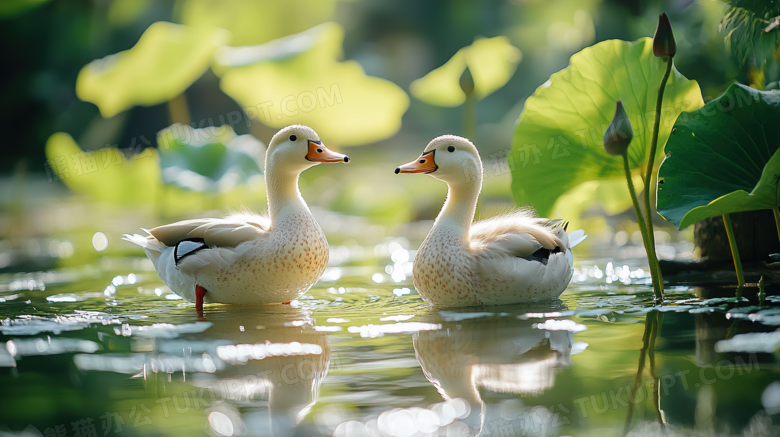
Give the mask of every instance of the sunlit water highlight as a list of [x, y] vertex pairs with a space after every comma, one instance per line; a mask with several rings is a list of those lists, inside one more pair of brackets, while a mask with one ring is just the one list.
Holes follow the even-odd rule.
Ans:
[[[572, 284], [558, 302], [463, 309], [432, 309], [418, 297], [411, 282], [411, 262], [415, 253], [405, 239], [390, 239], [374, 247], [334, 246], [326, 275], [309, 293], [290, 304], [261, 307], [208, 305], [202, 320], [191, 305], [168, 290], [143, 258], [115, 258], [96, 266], [3, 276], [0, 284], [0, 390], [3, 401], [0, 434], [85, 435], [94, 427], [95, 435], [188, 434], [283, 436], [421, 436], [620, 435], [630, 414], [630, 431], [638, 435], [676, 434], [778, 435], [771, 416], [780, 413], [780, 373], [777, 364], [779, 299], [771, 295], [761, 307], [753, 294], [734, 299], [732, 289], [670, 288], [666, 305], [654, 306], [646, 270], [639, 264], [609, 261], [578, 262]], [[637, 381], [643, 338], [655, 337], [651, 360], [649, 351]], [[96, 251], [104, 240], [95, 234]]]

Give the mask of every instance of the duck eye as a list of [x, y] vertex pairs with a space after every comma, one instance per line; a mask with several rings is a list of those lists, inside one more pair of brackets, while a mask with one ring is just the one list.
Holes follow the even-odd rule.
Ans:
[[455, 151], [455, 147], [453, 145], [449, 145], [447, 149], [450, 153], [454, 152]]
[[294, 142], [297, 141], [297, 136], [295, 135], [290, 135], [289, 140]]

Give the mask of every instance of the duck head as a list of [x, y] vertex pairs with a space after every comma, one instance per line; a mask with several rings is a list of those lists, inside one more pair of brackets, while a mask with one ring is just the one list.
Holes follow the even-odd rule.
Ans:
[[421, 173], [430, 175], [434, 178], [445, 182], [451, 185], [458, 185], [466, 183], [473, 183], [477, 180], [481, 180], [482, 168], [480, 156], [476, 148], [468, 139], [452, 135], [444, 135], [434, 139], [428, 144], [423, 152], [416, 160], [400, 166], [395, 169], [395, 174], [408, 174]]
[[346, 163], [350, 160], [348, 156], [331, 150], [324, 145], [317, 134], [312, 128], [302, 125], [294, 125], [284, 128], [275, 134], [268, 146], [266, 157], [266, 168], [273, 166], [276, 171], [287, 173], [299, 173], [321, 163]]

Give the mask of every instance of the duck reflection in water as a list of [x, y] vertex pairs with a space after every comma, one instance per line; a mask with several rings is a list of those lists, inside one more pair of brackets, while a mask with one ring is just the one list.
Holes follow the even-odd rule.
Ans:
[[[471, 413], [464, 420], [471, 431], [462, 435], [482, 435], [493, 432], [485, 425], [486, 420], [498, 419], [505, 415], [483, 401], [479, 388], [495, 393], [524, 396], [540, 394], [555, 385], [556, 369], [569, 366], [574, 343], [573, 333], [562, 326], [547, 322], [545, 318], [518, 319], [513, 315], [500, 316], [496, 315], [469, 318], [469, 313], [456, 313], [444, 312], [433, 316], [442, 326], [441, 330], [417, 332], [413, 338], [415, 353], [425, 375], [445, 400], [460, 398], [470, 403]], [[546, 313], [563, 309], [561, 305], [542, 304], [523, 307], [526, 313]], [[516, 419], [523, 411], [513, 411], [512, 420]]]
[[[273, 306], [247, 308], [225, 307], [226, 312], [209, 314], [208, 319], [214, 325], [201, 336], [223, 341], [216, 348], [216, 356], [225, 363], [224, 369], [215, 372], [216, 379], [196, 381], [194, 385], [227, 388], [218, 390], [223, 396], [223, 403], [215, 403], [207, 413], [208, 426], [218, 434], [224, 434], [219, 427], [232, 417], [233, 423], [229, 424], [229, 429], [245, 428], [243, 434], [280, 437], [300, 434], [296, 428], [319, 398], [319, 388], [327, 373], [330, 360], [330, 350], [325, 333], [314, 331], [308, 311], [284, 306]], [[267, 401], [267, 413], [263, 411]], [[237, 413], [240, 407], [242, 414]]]

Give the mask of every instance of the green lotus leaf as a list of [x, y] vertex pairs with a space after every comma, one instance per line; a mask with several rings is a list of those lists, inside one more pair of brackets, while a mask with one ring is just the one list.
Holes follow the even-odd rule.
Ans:
[[219, 28], [226, 29], [232, 33], [231, 44], [237, 46], [249, 46], [261, 44], [275, 39], [303, 31], [331, 19], [335, 10], [337, 0], [232, 0], [228, 1], [218, 0], [179, 0], [176, 8], [181, 14], [181, 23], [202, 30], [209, 30]]
[[262, 171], [259, 163], [262, 159], [262, 153], [265, 147], [261, 142], [250, 135], [237, 136], [229, 125], [199, 129], [194, 129], [186, 125], [176, 124], [160, 132], [157, 138], [160, 156], [159, 163], [164, 183], [178, 186], [186, 190], [201, 192], [227, 192], [258, 177], [256, 182], [261, 182]]
[[313, 35], [316, 42], [310, 49], [278, 59], [259, 62], [249, 65], [214, 70], [222, 76], [220, 85], [223, 91], [242, 105], [250, 118], [256, 118], [265, 124], [277, 128], [298, 123], [308, 125], [315, 129], [327, 144], [352, 145], [364, 144], [386, 138], [397, 132], [401, 125], [401, 117], [408, 108], [409, 100], [405, 92], [390, 81], [366, 75], [362, 67], [355, 61], [339, 62], [344, 32], [340, 25], [333, 23], [325, 23], [303, 33]]
[[508, 37], [501, 36], [492, 38], [478, 38], [471, 45], [461, 49], [443, 65], [431, 71], [423, 77], [412, 82], [409, 89], [415, 97], [427, 103], [438, 106], [451, 107], [463, 104], [466, 97], [459, 84], [460, 78], [468, 65], [474, 79], [475, 93], [480, 100], [505, 85], [514, 73], [522, 57], [520, 50], [510, 44]]
[[112, 147], [91, 151], [83, 151], [68, 133], [59, 132], [50, 136], [46, 144], [45, 151], [50, 171], [74, 192], [90, 196], [93, 200], [135, 205], [148, 203], [158, 192], [158, 187], [161, 185], [157, 151], [152, 148], [147, 148], [141, 153], [130, 157], [122, 150]]
[[660, 167], [657, 203], [658, 213], [681, 229], [703, 219], [735, 212], [777, 208], [780, 203], [780, 153], [780, 91], [759, 91], [741, 84], [732, 84], [724, 94], [697, 110], [682, 114], [677, 120], [665, 148], [666, 157]]
[[76, 91], [79, 98], [96, 104], [104, 117], [108, 118], [135, 105], [150, 106], [166, 102], [181, 93], [206, 71], [216, 49], [228, 40], [229, 33], [220, 29], [206, 31], [166, 22], [156, 22], [149, 26], [133, 48], [92, 62], [83, 67], [77, 78]]
[[[629, 165], [632, 170], [644, 169], [649, 151], [657, 92], [665, 67], [664, 61], [653, 56], [651, 38], [644, 38], [632, 43], [616, 40], [605, 41], [585, 49], [571, 57], [570, 66], [554, 74], [528, 98], [515, 131], [512, 150], [508, 160], [512, 173], [512, 190], [516, 204], [531, 204], [542, 215], [549, 215], [560, 196], [588, 181], [625, 178], [620, 157], [607, 155], [603, 145], [603, 136], [613, 117], [617, 100], [621, 100], [628, 115], [634, 131], [634, 138], [628, 150]], [[699, 109], [703, 104], [700, 89], [696, 82], [685, 78], [674, 67], [665, 88], [658, 144], [664, 144], [669, 135], [674, 121], [681, 111]], [[662, 148], [658, 147], [658, 155], [662, 155]]]

